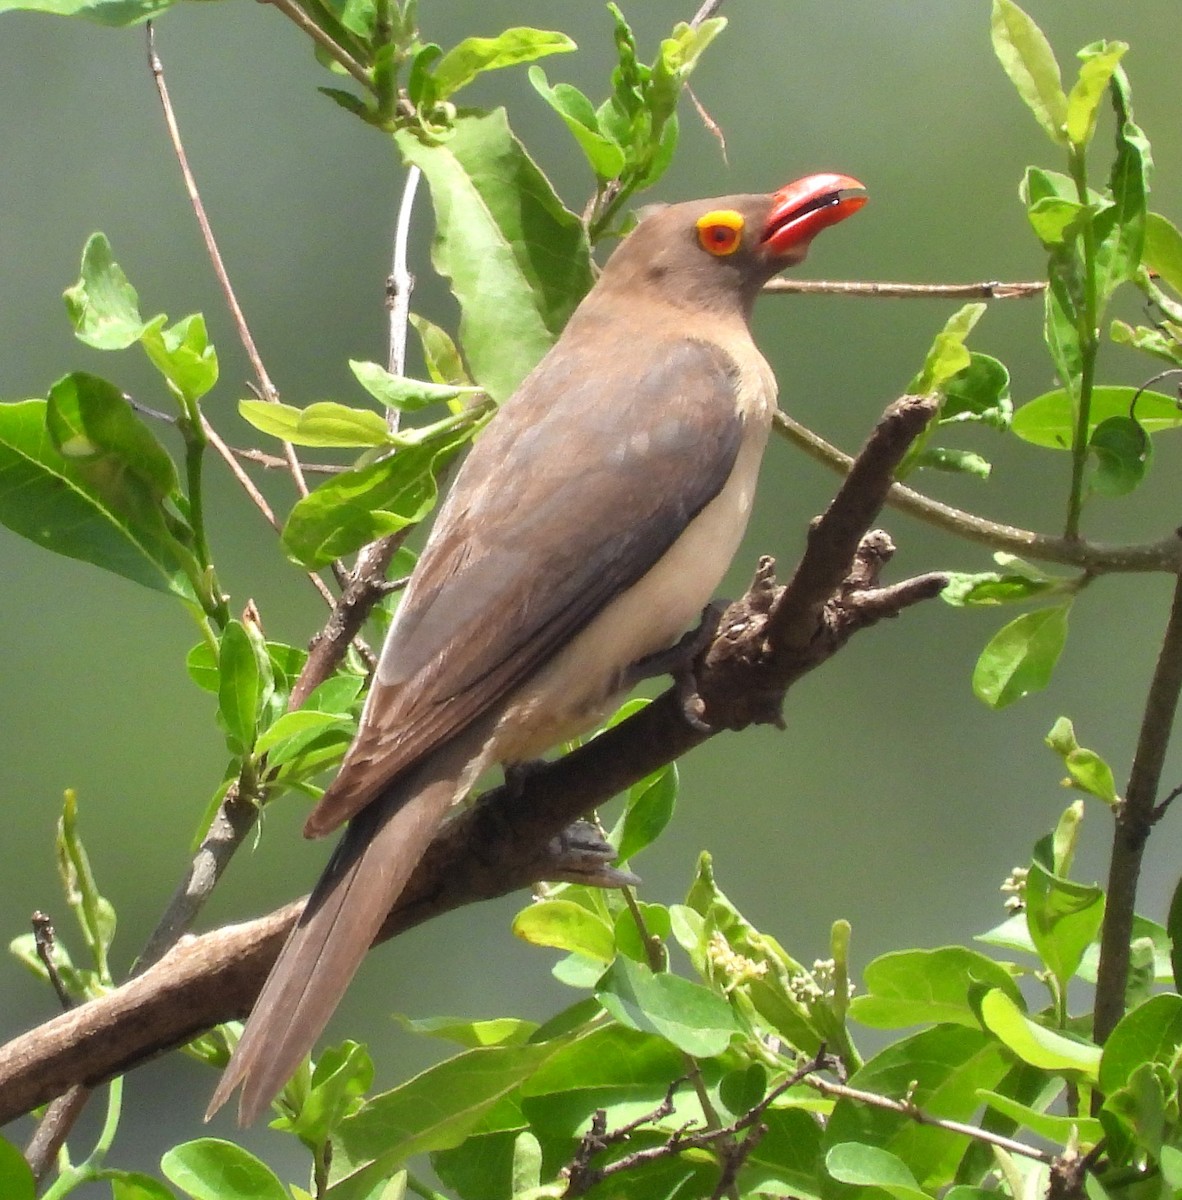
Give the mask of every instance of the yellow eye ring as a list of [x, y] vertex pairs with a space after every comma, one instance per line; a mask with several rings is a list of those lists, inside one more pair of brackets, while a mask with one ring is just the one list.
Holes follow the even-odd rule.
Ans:
[[726, 256], [738, 250], [742, 241], [742, 234], [745, 222], [743, 216], [739, 212], [732, 210], [714, 210], [703, 215], [696, 223], [698, 238], [701, 247], [714, 256]]

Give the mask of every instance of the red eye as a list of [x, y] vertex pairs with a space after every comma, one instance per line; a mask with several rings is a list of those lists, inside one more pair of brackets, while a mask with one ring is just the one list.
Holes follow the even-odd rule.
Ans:
[[721, 210], [705, 214], [696, 223], [699, 242], [703, 249], [714, 256], [724, 256], [735, 252], [741, 244], [744, 221], [742, 215], [732, 210]]

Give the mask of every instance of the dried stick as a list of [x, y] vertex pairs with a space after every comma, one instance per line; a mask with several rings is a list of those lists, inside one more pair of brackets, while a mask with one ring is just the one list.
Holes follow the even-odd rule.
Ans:
[[992, 299], [1030, 298], [1042, 294], [1046, 287], [1045, 281], [1013, 282], [987, 281], [964, 284], [922, 284], [895, 282], [809, 280], [777, 278], [764, 285], [763, 292], [773, 294], [818, 294], [878, 298], [931, 299]]

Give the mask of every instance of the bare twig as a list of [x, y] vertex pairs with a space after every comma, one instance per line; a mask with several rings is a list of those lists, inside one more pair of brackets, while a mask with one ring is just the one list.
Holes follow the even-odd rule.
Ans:
[[937, 1127], [1043, 1163], [1050, 1164], [1056, 1161], [1056, 1155], [974, 1125], [937, 1117], [925, 1112], [909, 1099], [901, 1100], [836, 1083], [811, 1073], [801, 1081], [826, 1096], [848, 1099], [859, 1103], [897, 1113], [919, 1124]]
[[1044, 281], [1014, 282], [987, 281], [964, 284], [921, 284], [893, 282], [812, 280], [777, 278], [764, 285], [763, 293], [780, 294], [818, 294], [873, 298], [936, 299], [992, 299], [1030, 298], [1042, 294], [1046, 287]]
[[[400, 375], [405, 374], [406, 347], [410, 300], [414, 282], [408, 268], [408, 251], [410, 222], [415, 197], [421, 177], [421, 169], [412, 164], [408, 169], [398, 210], [392, 256], [391, 270], [387, 286], [387, 305], [389, 312], [388, 347], [388, 369], [391, 374]], [[390, 408], [388, 422], [392, 432], [397, 430], [399, 413], [396, 408]]]
[[[254, 448], [229, 447], [230, 452], [236, 460], [253, 463], [268, 470], [277, 469], [287, 470], [287, 463], [283, 458]], [[346, 468], [337, 464], [308, 462], [304, 460], [301, 464], [306, 476], [314, 474], [325, 475], [334, 475], [340, 473]]]
[[[904, 485], [894, 484], [885, 500], [889, 506], [963, 538], [989, 547], [1081, 569], [1092, 574], [1137, 572], [1164, 572], [1175, 574], [1182, 571], [1182, 539], [1176, 533], [1153, 543], [1116, 546], [1050, 536], [987, 520], [932, 499]], [[776, 431], [824, 465], [841, 474], [849, 472], [853, 459], [783, 412], [777, 412], [775, 422]]]
[[92, 1093], [92, 1089], [81, 1084], [72, 1086], [50, 1104], [24, 1150], [24, 1157], [37, 1183], [43, 1181], [56, 1161], [58, 1153], [76, 1122], [81, 1115]]
[[1155, 803], [1182, 687], [1182, 574], [1176, 582], [1169, 618], [1145, 705], [1135, 754], [1123, 803], [1116, 809], [1094, 1007], [1094, 1038], [1102, 1045], [1123, 1014], [1137, 888], [1145, 845], [1156, 818]]
[[51, 919], [39, 910], [32, 913], [31, 922], [34, 938], [34, 944], [37, 955], [45, 969], [63, 1010], [68, 1010], [74, 1006], [74, 1001], [65, 986], [58, 969], [54, 954], [56, 935]]
[[706, 20], [713, 16], [722, 5], [723, 0], [704, 0], [704, 1], [689, 23], [692, 28], [697, 28]]

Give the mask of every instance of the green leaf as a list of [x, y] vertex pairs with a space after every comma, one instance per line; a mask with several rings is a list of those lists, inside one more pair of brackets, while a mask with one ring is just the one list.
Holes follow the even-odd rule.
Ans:
[[970, 996], [984, 985], [999, 988], [1016, 1000], [1021, 998], [1011, 970], [982, 954], [963, 947], [950, 946], [931, 950], [907, 950], [885, 954], [868, 964], [862, 975], [867, 994], [855, 996], [850, 1002], [850, 1017], [873, 1028], [895, 1028], [919, 1024], [959, 1024], [975, 1029], [980, 1025]]
[[577, 44], [563, 33], [546, 31], [525, 27], [509, 28], [493, 38], [468, 37], [440, 58], [433, 72], [437, 101], [445, 100], [484, 72], [533, 61], [545, 56], [577, 50]]
[[1095, 211], [1092, 207], [1082, 204], [1078, 200], [1053, 197], [1042, 197], [1027, 207], [1027, 217], [1034, 232], [1045, 247], [1061, 246], [1073, 240]]
[[594, 959], [605, 964], [611, 962], [616, 954], [614, 934], [610, 924], [580, 904], [565, 899], [548, 899], [533, 904], [519, 912], [513, 922], [512, 930], [517, 937], [532, 944], [560, 949]]
[[293, 1079], [287, 1086], [285, 1097], [290, 1099], [293, 1092], [298, 1094], [297, 1112], [294, 1118], [284, 1117], [273, 1123], [272, 1127], [293, 1133], [307, 1145], [322, 1145], [332, 1136], [342, 1120], [359, 1109], [361, 1099], [373, 1084], [374, 1070], [373, 1063], [365, 1047], [355, 1041], [346, 1041], [342, 1045], [328, 1048], [318, 1057], [310, 1079], [302, 1087]]
[[974, 668], [972, 683], [974, 694], [992, 708], [1003, 708], [1030, 693], [1046, 688], [1066, 641], [1070, 606], [1069, 602], [1024, 614], [1000, 629], [984, 648]]
[[[191, 596], [186, 570], [192, 559], [171, 532], [157, 502], [161, 480], [150, 450], [147, 462], [131, 462], [116, 448], [87, 459], [65, 457], [55, 446], [48, 429], [48, 409], [45, 401], [33, 400], [0, 406], [0, 523], [48, 550], [100, 566], [146, 587], [187, 598]], [[108, 384], [92, 389], [87, 376], [74, 377], [74, 395], [79, 387], [91, 396], [105, 397], [112, 409], [122, 400]], [[58, 429], [69, 423], [62, 410], [70, 392], [59, 389]], [[146, 439], [126, 444], [145, 448]]]
[[548, 349], [592, 283], [589, 244], [581, 221], [561, 204], [543, 175], [510, 130], [503, 109], [483, 115], [465, 114], [457, 118], [447, 141], [428, 145], [406, 130], [395, 135], [404, 157], [422, 169], [430, 184], [436, 219], [436, 233], [432, 251], [434, 266], [450, 281], [462, 311], [460, 340], [476, 381], [498, 402], [508, 396]]
[[937, 447], [928, 447], [917, 454], [914, 460], [914, 466], [954, 473], [965, 474], [984, 479], [989, 477], [992, 468], [990, 463], [979, 454], [966, 450]]
[[412, 1019], [395, 1013], [397, 1022], [410, 1033], [448, 1040], [468, 1048], [521, 1045], [527, 1043], [539, 1029], [538, 1023], [517, 1018], [498, 1018], [482, 1020], [470, 1020], [452, 1017], [439, 1017]]
[[295, 711], [283, 713], [278, 719], [259, 735], [254, 745], [254, 752], [259, 755], [266, 753], [268, 757], [268, 766], [275, 767], [293, 759], [308, 745], [330, 730], [348, 733], [354, 722], [340, 714], [301, 707]]
[[579, 145], [596, 176], [602, 181], [614, 180], [623, 172], [626, 162], [624, 150], [609, 136], [600, 129], [597, 113], [591, 102], [581, 91], [567, 83], [559, 83], [551, 88], [543, 68], [530, 67], [529, 80], [536, 91], [562, 119]]
[[1006, 1046], [1022, 1060], [1038, 1068], [1071, 1077], [1079, 1074], [1092, 1083], [1097, 1081], [1101, 1052], [1100, 1048], [1044, 1027], [1025, 1015], [1011, 997], [997, 989], [987, 992], [980, 1003], [983, 1023]]
[[1182, 338], [1174, 336], [1162, 329], [1143, 326], [1134, 327], [1121, 320], [1113, 320], [1110, 327], [1110, 335], [1113, 343], [1129, 346], [1160, 358], [1173, 366], [1182, 365]]
[[1048, 284], [1044, 297], [1044, 339], [1061, 381], [1075, 392], [1078, 388], [1082, 373], [1082, 354], [1075, 298], [1079, 285], [1075, 256], [1068, 247], [1053, 248], [1048, 261]]
[[1066, 131], [1068, 139], [1078, 148], [1083, 148], [1092, 140], [1098, 107], [1117, 64], [1129, 48], [1126, 42], [1102, 42], [1081, 51], [1082, 63], [1078, 77], [1067, 98]]
[[[104, 1179], [110, 1183], [112, 1200], [175, 1200], [175, 1193], [162, 1183], [150, 1176], [137, 1172], [116, 1171], [108, 1167], [103, 1169]], [[8, 1197], [10, 1193], [6, 1190], [2, 1194]]]
[[706, 987], [667, 972], [654, 972], [643, 964], [621, 955], [603, 977], [596, 994], [601, 1004], [622, 1023], [658, 1034], [686, 1053], [696, 1057], [712, 1057], [723, 1052], [738, 1029], [730, 1007], [725, 999]]
[[392, 374], [376, 363], [350, 360], [349, 365], [358, 382], [372, 397], [388, 407], [405, 412], [413, 412], [432, 404], [454, 400], [462, 396], [478, 393], [480, 389], [473, 387], [420, 381]]
[[1096, 275], [1098, 297], [1102, 303], [1120, 283], [1133, 279], [1140, 264], [1144, 245], [1149, 179], [1153, 164], [1149, 142], [1133, 120], [1128, 81], [1123, 69], [1116, 65], [1111, 78], [1111, 88], [1117, 121], [1116, 153], [1110, 174], [1109, 187], [1114, 206], [1096, 220]]
[[25, 11], [49, 13], [54, 15], [83, 17], [105, 26], [122, 27], [147, 20], [166, 11], [176, 0], [0, 0], [0, 14], [9, 11]]
[[1034, 579], [1022, 574], [1004, 574], [993, 572], [967, 574], [954, 572], [950, 574], [948, 583], [941, 593], [941, 599], [955, 607], [970, 606], [981, 607], [1023, 602], [1055, 593], [1070, 585], [1069, 580]]
[[946, 383], [972, 366], [971, 354], [965, 346], [965, 340], [986, 310], [985, 303], [966, 304], [949, 318], [929, 349], [923, 368], [912, 380], [907, 390], [914, 394], [925, 394], [941, 390]]
[[235, 620], [229, 621], [221, 637], [219, 656], [219, 715], [237, 753], [246, 753], [253, 747], [263, 695], [263, 681], [253, 644], [242, 624]]
[[855, 1142], [844, 1142], [833, 1146], [825, 1156], [825, 1167], [830, 1176], [839, 1182], [855, 1186], [879, 1188], [898, 1200], [929, 1200], [927, 1193], [922, 1190], [905, 1162], [896, 1155], [879, 1147]]
[[1029, 1129], [1039, 1137], [1062, 1144], [1069, 1143], [1074, 1129], [1084, 1147], [1089, 1148], [1101, 1139], [1103, 1131], [1100, 1121], [1094, 1118], [1079, 1116], [1057, 1116], [1040, 1111], [997, 1092], [985, 1089], [980, 1092], [981, 1099], [991, 1108], [1014, 1121], [1017, 1126]]
[[1108, 1136], [1106, 1147], [1113, 1165], [1125, 1165], [1134, 1154], [1146, 1152], [1155, 1159], [1160, 1156], [1167, 1131], [1175, 1124], [1177, 1111], [1177, 1086], [1168, 1069], [1159, 1063], [1142, 1063], [1132, 1072], [1126, 1085], [1106, 1096], [1099, 1115]]
[[143, 345], [148, 357], [181, 397], [195, 402], [212, 389], [218, 380], [219, 368], [215, 349], [209, 341], [203, 316], [199, 313], [188, 316], [169, 328], [163, 328], [164, 317], [158, 318], [147, 325], [142, 336]]
[[424, 362], [433, 383], [457, 387], [466, 387], [472, 383], [455, 343], [445, 330], [424, 317], [411, 313], [408, 320], [420, 338]]
[[358, 409], [331, 402], [318, 402], [301, 409], [285, 404], [249, 399], [238, 402], [240, 415], [256, 429], [292, 444], [325, 448], [334, 447], [347, 448], [384, 447], [392, 444], [393, 439], [384, 419], [372, 410]]
[[1066, 143], [1067, 98], [1062, 87], [1060, 71], [1052, 50], [1041, 30], [1025, 12], [1010, 0], [994, 0], [991, 21], [991, 32], [994, 51], [1021, 98], [1053, 141], [1060, 144]]
[[1089, 440], [1088, 450], [1095, 460], [1094, 467], [1089, 479], [1089, 486], [1093, 492], [1110, 497], [1119, 497], [1132, 491], [1141, 483], [1152, 461], [1152, 443], [1144, 428], [1135, 419], [1123, 416], [1108, 418], [1096, 426]]
[[1182, 233], [1165, 217], [1156, 213], [1148, 213], [1146, 217], [1143, 256], [1144, 264], [1159, 275], [1175, 292], [1182, 294]]
[[312, 570], [357, 550], [372, 541], [422, 520], [434, 505], [437, 497], [437, 473], [471, 438], [475, 425], [450, 430], [444, 437], [420, 445], [404, 447], [368, 465], [342, 472], [318, 487], [294, 506], [283, 529], [283, 546], [295, 561]]
[[820, 1154], [822, 1131], [815, 1117], [800, 1109], [772, 1109], [764, 1111], [761, 1122], [767, 1131], [748, 1156], [739, 1176], [740, 1191], [743, 1196], [790, 1196], [800, 1200], [819, 1200], [823, 1188]]
[[630, 789], [627, 803], [616, 829], [613, 829], [610, 839], [617, 850], [617, 865], [624, 865], [656, 840], [673, 816], [678, 790], [678, 778], [675, 764], [670, 764], [636, 784]]
[[[113, 258], [110, 245], [104, 234], [95, 232], [89, 239], [83, 251], [80, 280], [63, 293], [67, 309], [76, 334], [81, 341], [100, 350], [115, 350], [127, 348], [136, 342], [144, 331], [145, 325], [139, 313], [137, 293]], [[0, 13], [6, 5], [0, 0]]]
[[1176, 994], [1160, 994], [1151, 998], [1122, 1017], [1105, 1043], [1099, 1074], [1100, 1089], [1106, 1094], [1112, 1094], [1127, 1083], [1138, 1066], [1145, 1063], [1162, 1063], [1173, 1071], [1177, 1069], [1177, 1058], [1182, 1046], [1182, 998]]
[[992, 356], [977, 352], [971, 352], [969, 365], [947, 380], [943, 387], [944, 397], [938, 420], [940, 425], [958, 422], [980, 422], [1002, 431], [1009, 428], [1014, 408], [1010, 396], [1010, 375], [1004, 364]]
[[58, 822], [55, 846], [58, 870], [67, 901], [84, 936], [100, 983], [110, 985], [111, 979], [108, 964], [108, 953], [116, 933], [116, 914], [113, 905], [100, 892], [78, 829], [76, 793], [68, 788], [64, 794], [62, 813]]
[[31, 1170], [19, 1149], [7, 1140], [0, 1137], [0, 1194], [10, 1200], [34, 1200], [36, 1193], [35, 1181]]
[[1104, 894], [1102, 889], [1055, 876], [1035, 860], [1030, 866], [1025, 889], [1026, 916], [1031, 938], [1041, 959], [1063, 987], [1076, 972], [1088, 947], [1099, 932], [1104, 912]]
[[[1089, 438], [1093, 435], [1099, 424], [1113, 417], [1129, 417], [1132, 413], [1147, 434], [1182, 426], [1182, 412], [1175, 398], [1163, 393], [1148, 391], [1137, 393], [1137, 389], [1129, 387], [1097, 387], [1093, 391], [1089, 415]], [[1051, 448], [1070, 450], [1074, 424], [1074, 408], [1071, 396], [1061, 389], [1043, 394], [1022, 406], [1014, 413], [1013, 432], [1022, 439], [1033, 444]], [[1135, 411], [1133, 401], [1136, 395]]]
[[1104, 760], [1093, 751], [1080, 746], [1077, 741], [1072, 723], [1068, 718], [1060, 717], [1045, 739], [1048, 746], [1061, 756], [1068, 773], [1070, 784], [1114, 807], [1119, 803], [1112, 770]]
[[161, 1159], [161, 1168], [166, 1177], [194, 1200], [287, 1200], [286, 1189], [266, 1164], [238, 1145], [221, 1139], [202, 1138], [179, 1145], [167, 1151]]

